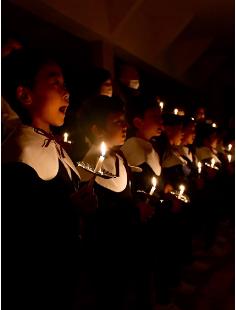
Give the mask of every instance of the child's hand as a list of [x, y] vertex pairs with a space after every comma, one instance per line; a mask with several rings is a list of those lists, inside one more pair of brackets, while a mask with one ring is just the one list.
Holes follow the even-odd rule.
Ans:
[[76, 207], [78, 207], [82, 215], [87, 215], [94, 214], [96, 210], [98, 205], [97, 198], [96, 194], [95, 194], [93, 189], [87, 185], [84, 185], [79, 191], [75, 193], [71, 196], [72, 202]]
[[138, 204], [137, 202], [137, 208], [139, 209], [141, 222], [147, 222], [147, 220], [151, 218], [154, 214], [155, 212], [155, 208], [150, 206], [148, 203], [143, 202], [139, 202]]

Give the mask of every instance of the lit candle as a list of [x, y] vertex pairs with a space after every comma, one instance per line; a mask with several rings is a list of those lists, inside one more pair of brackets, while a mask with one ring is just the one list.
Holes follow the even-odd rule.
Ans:
[[176, 107], [174, 110], [174, 114], [177, 115], [178, 113], [178, 109]]
[[232, 156], [233, 155], [229, 154], [227, 156], [229, 163], [231, 162]]
[[157, 180], [154, 176], [152, 179], [152, 187], [149, 193], [149, 195], [153, 195], [154, 192], [156, 188], [157, 182]]
[[212, 123], [212, 127], [216, 128], [217, 127], [216, 123]]
[[161, 111], [163, 111], [164, 104], [165, 103], [161, 101], [159, 104]]
[[101, 169], [103, 161], [104, 161], [106, 152], [106, 145], [103, 141], [101, 144], [101, 156], [99, 158], [95, 168], [94, 173], [97, 173]]
[[64, 134], [64, 142], [68, 142], [68, 137], [69, 135], [66, 131]]
[[215, 164], [215, 159], [213, 157], [211, 160], [211, 167], [214, 168]]
[[228, 147], [228, 151], [231, 151], [232, 149], [232, 144], [229, 144]]
[[198, 173], [201, 174], [202, 164], [201, 162], [198, 162], [197, 167], [198, 165]]
[[185, 186], [184, 185], [180, 185], [179, 188], [179, 193], [178, 198], [181, 198], [184, 192], [185, 188]]
[[194, 117], [190, 117], [192, 118], [190, 119], [194, 121], [195, 120]]

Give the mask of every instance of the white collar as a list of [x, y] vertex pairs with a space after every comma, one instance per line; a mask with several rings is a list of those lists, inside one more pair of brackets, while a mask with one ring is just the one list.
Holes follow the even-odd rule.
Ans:
[[221, 163], [221, 162], [217, 156], [217, 155], [212, 152], [210, 148], [203, 146], [204, 147], [200, 147], [196, 148], [196, 154], [198, 158], [200, 161], [204, 160], [213, 159], [211, 158], [215, 159], [215, 163]]
[[193, 156], [191, 151], [189, 151], [189, 147], [187, 146], [182, 145], [178, 147], [178, 152], [179, 150], [180, 155], [184, 156], [190, 160], [192, 163], [193, 161]]
[[161, 169], [159, 156], [155, 150], [150, 142], [140, 138], [135, 137], [131, 137], [133, 138], [128, 139], [125, 143], [121, 148], [121, 149], [125, 156], [129, 164], [135, 166], [139, 166], [144, 163], [146, 163], [150, 166], [154, 173], [158, 176], [161, 174]]
[[[116, 154], [117, 157], [119, 161], [119, 169], [118, 176], [115, 178], [105, 179], [97, 176], [94, 181], [103, 187], [104, 187], [112, 191], [117, 192], [122, 192], [126, 187], [128, 178], [126, 169], [124, 165], [123, 159], [118, 155]], [[83, 161], [89, 164], [90, 166], [95, 167], [98, 159], [100, 155], [100, 147], [96, 145], [93, 144], [83, 159]], [[115, 175], [116, 175], [117, 171], [116, 170], [116, 158], [108, 154], [107, 154], [104, 161], [103, 160], [102, 168]], [[77, 167], [78, 170], [81, 177], [81, 181], [84, 182], [88, 181], [93, 177], [92, 173], [88, 172], [82, 168], [81, 167]]]
[[33, 127], [24, 125], [20, 125], [9, 138], [2, 146], [2, 163], [17, 162], [21, 162], [26, 164], [33, 168], [37, 173], [40, 178], [44, 180], [50, 180], [54, 178], [57, 174], [59, 169], [59, 159], [63, 163], [71, 179], [71, 169], [79, 176], [78, 172], [72, 161], [64, 149], [63, 148], [64, 158], [58, 153], [59, 144], [54, 140], [51, 141], [47, 147], [43, 146], [45, 141], [46, 137], [40, 134], [36, 133]]
[[178, 165], [187, 165], [187, 161], [179, 154], [172, 149], [171, 149], [165, 153], [163, 157], [162, 167], [165, 168], [169, 168]]

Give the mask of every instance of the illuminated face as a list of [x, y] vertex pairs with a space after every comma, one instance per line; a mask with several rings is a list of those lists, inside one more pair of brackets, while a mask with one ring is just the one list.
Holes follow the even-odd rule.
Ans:
[[182, 125], [178, 125], [174, 126], [167, 126], [165, 127], [165, 131], [169, 140], [169, 141], [171, 145], [175, 145], [177, 146], [181, 144], [182, 142], [183, 136], [183, 132]]
[[209, 141], [209, 143], [211, 148], [217, 148], [219, 138], [218, 140], [218, 137], [216, 133], [214, 133], [210, 136]]
[[64, 85], [64, 80], [61, 69], [58, 65], [54, 64], [45, 64], [39, 71], [36, 76], [34, 85], [31, 91], [31, 98], [32, 102], [29, 107], [29, 110], [31, 117], [33, 125], [36, 124], [40, 126], [40, 128], [47, 130], [50, 126], [62, 126], [64, 122], [65, 115], [69, 104], [69, 94]]
[[100, 91], [100, 95], [109, 96], [107, 97], [112, 97], [113, 92], [112, 83], [111, 79], [108, 79], [108, 80], [104, 82], [101, 86]]
[[138, 130], [139, 136], [143, 137], [144, 139], [149, 140], [153, 137], [157, 136], [161, 136], [160, 135], [163, 129], [161, 114], [160, 109], [158, 108], [151, 108], [146, 111], [143, 118], [138, 118], [139, 122], [135, 125]]
[[111, 147], [121, 145], [125, 144], [124, 143], [126, 138], [127, 126], [127, 122], [126, 122], [124, 113], [120, 112], [116, 112], [118, 113], [110, 113], [110, 114], [107, 119], [106, 124], [104, 135], [104, 139], [109, 146]]
[[182, 144], [185, 145], [193, 144], [194, 140], [196, 136], [196, 131], [195, 124], [192, 123], [190, 124], [186, 127], [183, 130], [183, 135]]

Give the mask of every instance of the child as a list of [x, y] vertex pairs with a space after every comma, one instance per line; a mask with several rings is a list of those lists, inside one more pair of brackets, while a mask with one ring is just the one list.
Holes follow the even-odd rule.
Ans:
[[32, 51], [28, 51], [18, 55], [12, 61], [12, 70], [8, 76], [11, 87], [11, 102], [18, 115], [21, 117], [22, 123], [5, 142], [2, 147], [3, 213], [4, 222], [3, 229], [3, 239], [4, 249], [3, 253], [5, 289], [4, 303], [9, 310], [18, 307], [26, 309], [72, 309], [72, 296], [75, 284], [78, 246], [77, 218], [72, 205], [71, 194], [75, 204], [81, 203], [81, 194], [77, 193], [79, 182], [79, 174], [69, 157], [51, 133], [52, 126], [62, 126], [69, 103], [69, 94], [64, 85], [64, 80], [60, 66], [53, 61]]
[[[84, 130], [85, 134], [90, 140], [92, 144], [90, 148], [82, 160], [95, 168], [97, 161], [101, 154], [100, 146], [102, 141], [105, 142], [107, 150], [105, 158], [101, 167], [117, 177], [107, 179], [97, 176], [94, 181], [94, 189], [98, 199], [98, 205], [96, 221], [96, 232], [95, 236], [96, 262], [94, 264], [96, 275], [98, 299], [98, 309], [121, 309], [124, 297], [127, 280], [127, 276], [130, 271], [131, 256], [133, 243], [132, 237], [133, 204], [132, 200], [130, 176], [129, 168], [127, 162], [119, 148], [124, 143], [126, 136], [127, 124], [125, 118], [122, 103], [116, 99], [105, 96], [98, 96], [86, 102], [83, 106], [81, 114], [84, 118]], [[91, 182], [93, 175], [79, 167], [82, 182]]]

